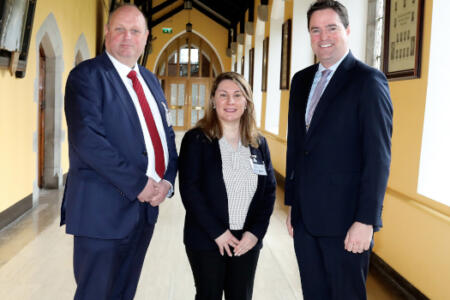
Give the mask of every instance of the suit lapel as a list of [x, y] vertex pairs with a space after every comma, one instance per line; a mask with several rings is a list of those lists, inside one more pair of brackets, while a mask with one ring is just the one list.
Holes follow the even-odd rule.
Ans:
[[306, 135], [307, 141], [318, 125], [325, 116], [326, 119], [326, 110], [330, 103], [336, 99], [339, 92], [351, 79], [349, 72], [352, 66], [354, 65], [355, 59], [350, 51], [345, 59], [344, 59], [336, 70], [334, 74], [323, 93], [317, 106], [314, 113], [313, 117], [311, 121], [310, 127]]
[[139, 118], [136, 109], [130, 96], [118, 73], [109, 59], [105, 52], [101, 57], [103, 63], [106, 70], [105, 74], [110, 84], [110, 85], [117, 95], [118, 103], [122, 106], [127, 113], [131, 122], [136, 129], [142, 131], [142, 129], [139, 122]]
[[298, 108], [299, 110], [300, 122], [299, 126], [301, 129], [302, 134], [306, 134], [306, 126], [305, 119], [307, 104], [309, 96], [313, 82], [315, 74], [316, 73], [318, 68], [318, 64], [316, 64], [310, 69], [308, 74], [305, 75], [305, 79], [303, 83], [303, 85], [300, 89], [300, 92], [299, 99], [302, 99]]
[[163, 100], [162, 102], [158, 92], [159, 87], [155, 86], [155, 82], [148, 76], [146, 71], [144, 67], [140, 66], [139, 65], [140, 71], [140, 72], [146, 83], [155, 100], [156, 103], [159, 110], [159, 112], [163, 121], [163, 124], [167, 124], [166, 115], [167, 112], [168, 114], [168, 109], [165, 104]]
[[219, 200], [220, 198], [221, 209], [225, 214], [229, 224], [228, 202], [228, 198], [224, 179], [223, 175], [222, 162], [222, 158], [220, 150], [219, 140], [215, 137], [212, 141], [212, 143], [214, 158], [211, 162], [211, 170], [215, 170], [217, 172], [216, 176], [217, 180], [217, 196]]

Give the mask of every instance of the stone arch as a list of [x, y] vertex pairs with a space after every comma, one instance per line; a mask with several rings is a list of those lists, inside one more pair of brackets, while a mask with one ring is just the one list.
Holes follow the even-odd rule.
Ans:
[[[156, 59], [152, 70], [156, 72], [157, 68], [157, 67], [160, 62], [161, 57], [167, 48], [177, 39], [182, 35], [186, 33], [186, 31], [181, 31], [181, 32], [172, 37], [169, 41], [168, 40], [164, 46], [163, 46]], [[224, 68], [224, 66], [221, 58], [217, 50], [211, 42], [204, 36], [200, 33], [194, 30], [191, 32], [199, 36], [203, 41], [207, 43], [214, 53], [219, 63], [221, 69], [217, 71], [219, 72], [223, 72]]]
[[[38, 85], [40, 72], [39, 61], [39, 50], [42, 46], [46, 58], [45, 97], [45, 111], [44, 115], [45, 123], [45, 142], [44, 161], [43, 184], [43, 188], [57, 188], [62, 186], [63, 178], [61, 166], [61, 145], [64, 139], [65, 134], [62, 129], [62, 115], [63, 105], [62, 82], [62, 75], [64, 67], [63, 54], [63, 44], [61, 34], [57, 23], [53, 13], [50, 13], [44, 21], [36, 34], [35, 53], [36, 51], [36, 74], [34, 92], [34, 102], [39, 103], [39, 89]], [[33, 201], [36, 202], [39, 195], [38, 179], [36, 178], [33, 189]], [[34, 134], [34, 147], [37, 157], [39, 154], [37, 139], [39, 133], [37, 130]]]
[[81, 33], [76, 43], [76, 45], [74, 51], [74, 66], [78, 65], [81, 62], [91, 57], [87, 41], [85, 36], [84, 33]]

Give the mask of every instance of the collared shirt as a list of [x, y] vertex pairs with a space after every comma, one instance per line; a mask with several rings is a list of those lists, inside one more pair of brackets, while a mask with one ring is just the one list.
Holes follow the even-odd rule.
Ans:
[[253, 172], [250, 161], [250, 147], [244, 147], [240, 141], [238, 147], [236, 150], [222, 137], [219, 141], [222, 163], [222, 171], [227, 194], [228, 202], [229, 224], [231, 230], [239, 230], [243, 229], [249, 207], [257, 188], [258, 175]]
[[307, 105], [305, 116], [305, 122], [307, 113], [309, 110], [310, 102], [316, 88], [321, 77], [322, 72], [326, 69], [330, 70], [331, 72], [328, 76], [323, 90], [322, 95], [334, 74], [336, 70], [344, 59], [347, 55], [348, 55], [349, 51], [349, 49], [346, 54], [337, 62], [333, 65], [328, 68], [325, 68], [320, 62], [319, 65], [318, 70], [316, 71], [309, 95]]
[[123, 82], [131, 98], [137, 113], [142, 130], [144, 138], [148, 161], [146, 175], [158, 182], [162, 179], [156, 172], [155, 167], [155, 159], [153, 146], [147, 125], [136, 93], [133, 87], [131, 79], [127, 77], [128, 73], [132, 70], [136, 71], [137, 77], [143, 88], [146, 98], [151, 110], [162, 144], [164, 153], [165, 167], [167, 168], [169, 158], [165, 132], [161, 116], [158, 105], [140, 72], [137, 64], [132, 68], [120, 62], [107, 52], [106, 52]]

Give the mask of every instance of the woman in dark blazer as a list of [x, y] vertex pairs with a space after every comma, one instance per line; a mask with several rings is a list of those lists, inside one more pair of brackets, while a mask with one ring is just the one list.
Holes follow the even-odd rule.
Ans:
[[221, 300], [224, 291], [226, 300], [246, 300], [252, 298], [254, 276], [263, 238], [267, 230], [275, 199], [276, 184], [268, 147], [265, 138], [257, 133], [255, 122], [251, 88], [242, 76], [236, 73], [230, 72], [220, 74], [213, 83], [210, 100], [204, 116], [195, 127], [186, 133], [182, 142], [179, 159], [179, 176], [180, 192], [186, 211], [184, 234], [184, 241], [188, 258], [192, 269], [196, 288], [196, 300]]

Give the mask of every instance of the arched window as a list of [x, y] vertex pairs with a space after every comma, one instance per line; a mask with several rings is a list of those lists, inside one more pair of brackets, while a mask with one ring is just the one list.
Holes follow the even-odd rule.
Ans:
[[222, 71], [217, 56], [212, 48], [199, 36], [191, 32], [186, 32], [171, 42], [162, 53], [157, 63], [156, 73], [164, 90], [169, 106], [171, 121], [175, 129], [185, 130], [195, 125], [198, 120], [203, 117], [205, 108], [208, 104], [209, 93], [212, 82], [216, 75]]

